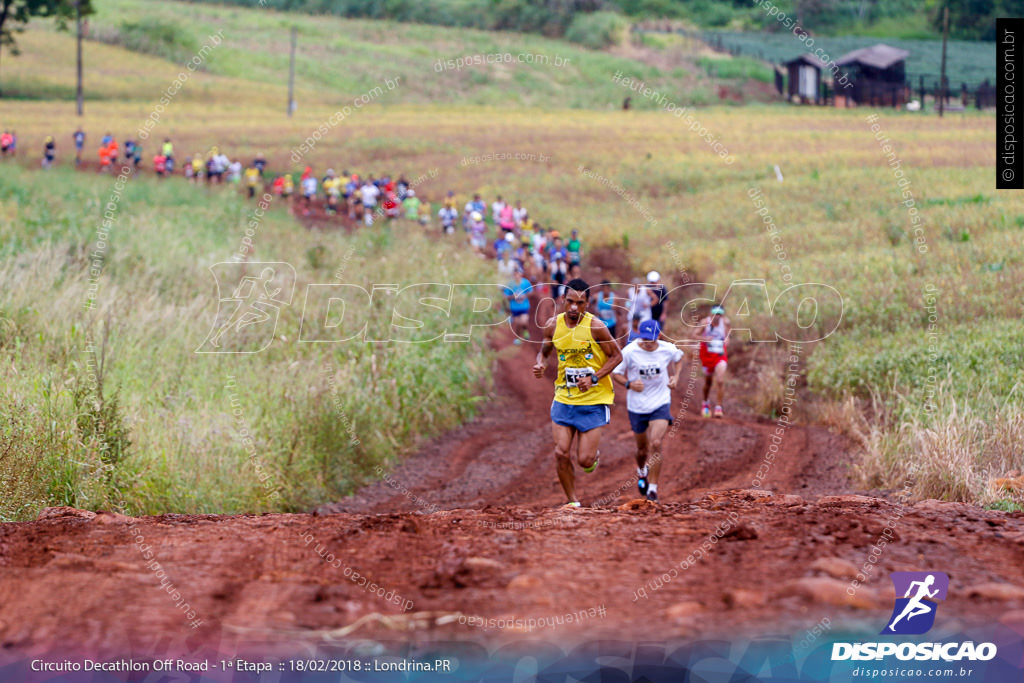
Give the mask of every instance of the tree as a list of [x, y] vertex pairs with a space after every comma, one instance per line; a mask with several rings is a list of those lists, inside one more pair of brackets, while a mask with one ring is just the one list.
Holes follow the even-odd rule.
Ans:
[[0, 0], [0, 55], [6, 46], [12, 55], [18, 55], [15, 33], [22, 33], [29, 20], [35, 17], [52, 18], [56, 21], [58, 29], [66, 30], [69, 22], [75, 15], [77, 3], [81, 3], [81, 12], [83, 16], [94, 13], [90, 0]]
[[943, 7], [949, 6], [950, 37], [955, 39], [992, 41], [996, 40], [995, 31], [995, 19], [999, 17], [1013, 17], [1024, 16], [1024, 1], [1020, 0], [928, 0], [927, 6], [931, 12], [932, 25], [938, 30], [942, 29]]

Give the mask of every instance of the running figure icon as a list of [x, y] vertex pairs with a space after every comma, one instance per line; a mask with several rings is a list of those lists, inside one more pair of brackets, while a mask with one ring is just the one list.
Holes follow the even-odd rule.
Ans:
[[203, 343], [196, 349], [196, 353], [254, 353], [264, 350], [273, 340], [281, 312], [290, 305], [295, 286], [295, 272], [290, 264], [279, 262], [239, 262], [220, 262], [209, 267], [216, 281], [218, 306], [211, 329]]
[[[888, 626], [889, 631], [895, 631], [895, 625], [905, 617], [908, 621], [916, 616], [927, 614], [933, 611], [935, 606], [923, 603], [924, 598], [934, 598], [939, 592], [938, 588], [933, 591], [928, 589], [935, 583], [935, 576], [930, 574], [922, 581], [916, 581], [912, 582], [903, 597], [910, 599], [900, 614]], [[915, 585], [917, 589], [915, 595], [911, 597], [911, 593], [915, 591]]]
[[946, 573], [935, 571], [923, 572], [894, 572], [889, 576], [893, 582], [895, 597], [893, 609], [888, 623], [880, 634], [919, 635], [930, 630], [934, 624], [939, 602], [945, 600], [949, 585], [949, 579]]
[[277, 309], [275, 297], [281, 292], [281, 288], [277, 288], [271, 291], [270, 286], [274, 276], [274, 270], [268, 267], [263, 270], [258, 278], [249, 276], [243, 278], [233, 293], [231, 298], [240, 302], [235, 312], [220, 328], [210, 341], [216, 349], [220, 346], [220, 339], [223, 334], [232, 328], [239, 333], [244, 327], [264, 322], [270, 319], [272, 311]]

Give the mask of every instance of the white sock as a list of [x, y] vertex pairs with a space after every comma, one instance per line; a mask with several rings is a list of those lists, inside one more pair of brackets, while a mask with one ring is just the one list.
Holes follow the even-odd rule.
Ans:
[[643, 465], [645, 466], [641, 468], [637, 468], [638, 477], [642, 478], [646, 477], [648, 473], [648, 469], [647, 465]]
[[648, 488], [648, 492], [658, 493], [657, 492], [657, 484], [649, 484]]

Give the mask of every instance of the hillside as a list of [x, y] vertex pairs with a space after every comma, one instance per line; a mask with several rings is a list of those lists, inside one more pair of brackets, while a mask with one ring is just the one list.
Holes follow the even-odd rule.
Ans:
[[[710, 81], [695, 64], [698, 54], [681, 56], [665, 68], [539, 36], [465, 29], [447, 29], [415, 24], [279, 13], [275, 11], [178, 2], [153, 3], [142, 0], [98, 0], [97, 14], [89, 19], [89, 41], [85, 43], [86, 99], [116, 99], [120, 101], [148, 101], [159, 97], [156, 85], [165, 78], [170, 82], [186, 62], [220, 30], [223, 41], [207, 53], [195, 80], [203, 86], [184, 88], [178, 97], [185, 101], [286, 103], [290, 29], [297, 27], [296, 96], [300, 112], [321, 105], [331, 107], [342, 105], [389, 79], [400, 79], [401, 87], [387, 97], [386, 104], [470, 104], [503, 107], [618, 109], [625, 95], [610, 77], [617, 71], [629, 73], [655, 87], [675, 93], [681, 102], [710, 102], [713, 98]], [[22, 98], [73, 98], [74, 89], [74, 40], [70, 34], [53, 32], [47, 23], [37, 21], [18, 39], [23, 55], [13, 58], [5, 54], [2, 76], [7, 95]], [[455, 59], [484, 62], [462, 67]]]
[[[582, 26], [589, 35], [593, 28], [646, 20], [676, 20], [701, 28], [727, 28], [747, 30], [770, 29], [774, 19], [766, 14], [769, 7], [774, 6], [791, 15], [800, 14], [806, 28], [817, 34], [867, 34], [879, 36], [936, 37], [941, 27], [935, 23], [934, 7], [909, 0], [890, 0], [869, 3], [803, 2], [798, 12], [792, 0], [780, 0], [764, 5], [736, 0], [709, 2], [701, 0], [579, 0], [572, 4], [555, 0], [506, 0], [500, 3], [483, 0], [422, 0], [411, 3], [382, 0], [336, 0], [326, 3], [315, 0], [198, 0], [209, 3], [255, 6], [353, 18], [372, 18], [451, 26], [511, 30], [557, 36], [578, 34]], [[953, 36], [977, 37], [976, 20], [957, 21], [958, 8], [953, 8]]]

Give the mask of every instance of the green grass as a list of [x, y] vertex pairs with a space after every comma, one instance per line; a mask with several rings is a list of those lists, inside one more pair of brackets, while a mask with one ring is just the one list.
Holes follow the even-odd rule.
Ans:
[[[98, 13], [89, 20], [95, 33], [114, 42], [125, 33], [125, 26], [167, 29], [176, 35], [175, 62], [184, 63], [193, 53], [181, 54], [181, 45], [203, 46], [214, 32], [223, 29], [224, 43], [210, 54], [204, 66], [210, 73], [235, 80], [284, 86], [287, 78], [290, 28], [298, 28], [296, 71], [300, 110], [313, 98], [334, 105], [351, 104], [351, 100], [389, 78], [402, 77], [403, 86], [387, 97], [386, 103], [465, 103], [499, 106], [537, 106], [567, 108], [603, 108], [621, 103], [621, 89], [609, 79], [616, 70], [632, 70], [652, 82], [667, 86], [673, 82], [671, 75], [638, 62], [565, 42], [535, 35], [456, 28], [445, 29], [419, 24], [284, 13], [199, 3], [154, 3], [141, 0], [101, 0]], [[438, 66], [439, 61], [500, 53], [531, 55], [535, 63], [507, 63], [472, 65], [458, 70]], [[135, 40], [131, 45], [145, 46], [147, 53], [169, 56], [163, 42]], [[536, 61], [538, 54], [549, 60], [546, 65]], [[556, 67], [555, 57], [569, 62]], [[130, 35], [143, 33], [137, 27]], [[119, 66], [132, 69], [130, 62]]]
[[[554, 0], [504, 0], [500, 2], [485, 0], [418, 0], [414, 2], [391, 2], [356, 0], [334, 0], [330, 2], [283, 0], [267, 0], [261, 6], [356, 18], [388, 19], [441, 26], [507, 30], [556, 36], [571, 34], [574, 20], [587, 19], [587, 13], [572, 9], [571, 4]], [[890, 35], [898, 37], [937, 36], [930, 22], [930, 7], [905, 1], [856, 6], [866, 14], [862, 17], [850, 13], [848, 8], [822, 3], [803, 7], [808, 29], [819, 34], [837, 34], [857, 32], [867, 35]], [[611, 15], [620, 23], [649, 19], [688, 20], [689, 24], [710, 27], [772, 28], [773, 20], [762, 8], [746, 3], [715, 2], [708, 0], [618, 0], [613, 3], [605, 3], [601, 14]], [[252, 7], [258, 5], [258, 0], [226, 0], [230, 4]], [[792, 14], [793, 10], [783, 1], [782, 7]], [[203, 3], [218, 0], [198, 0]]]
[[930, 41], [941, 40], [941, 32], [936, 30], [929, 20], [927, 12], [897, 17], [883, 17], [872, 23], [866, 24], [856, 24], [841, 28], [830, 34], [840, 36], [874, 37], [879, 39], [883, 42], [894, 39], [909, 40], [923, 40]]
[[1008, 499], [1000, 499], [988, 505], [986, 509], [996, 510], [1006, 512], [1024, 512], [1024, 504], [1019, 503]]
[[[111, 231], [94, 311], [84, 311], [89, 253], [95, 248], [95, 232], [111, 190], [111, 179], [59, 170], [43, 174], [4, 164], [0, 169], [0, 212], [16, 219], [0, 226], [0, 344], [2, 413], [14, 417], [0, 434], [0, 519], [29, 519], [43, 506], [64, 504], [95, 509], [123, 503], [131, 512], [244, 512], [303, 509], [347, 494], [376, 467], [392, 462], [425, 438], [451, 428], [473, 414], [480, 397], [488, 394], [489, 357], [481, 331], [469, 343], [375, 344], [355, 341], [331, 344], [296, 343], [306, 283], [331, 283], [340, 263], [349, 283], [399, 282], [410, 269], [436, 281], [486, 282], [490, 273], [472, 256], [418, 236], [409, 226], [381, 227], [351, 235], [307, 232], [281, 209], [272, 210], [258, 227], [254, 260], [291, 262], [299, 275], [293, 305], [283, 310], [275, 341], [265, 352], [253, 354], [197, 354], [217, 311], [210, 264], [229, 259], [243, 236], [252, 208], [231, 190], [195, 188], [177, 180], [132, 179], [121, 198], [117, 224]], [[468, 328], [467, 307], [455, 305], [449, 327]], [[367, 311], [374, 330], [390, 322], [389, 309]], [[252, 451], [241, 436], [243, 429], [253, 436]]]
[[[619, 70], [658, 89], [675, 92], [680, 103], [709, 103], [703, 82], [705, 69], [697, 65], [695, 56], [706, 49], [690, 41], [683, 41], [683, 61], [668, 68], [538, 35], [322, 16], [186, 2], [151, 3], [144, 0], [100, 0], [97, 14], [90, 18], [90, 39], [85, 44], [85, 95], [88, 100], [155, 102], [197, 52], [214, 43], [213, 36], [220, 30], [223, 42], [207, 50], [199, 71], [175, 97], [175, 102], [239, 101], [260, 98], [267, 102], [282, 101], [287, 83], [291, 27], [297, 28], [296, 95], [300, 114], [325, 104], [336, 111], [389, 79], [401, 78], [401, 86], [377, 99], [380, 105], [452, 103], [499, 107], [575, 108], [604, 110], [619, 107], [625, 94], [610, 76]], [[44, 22], [34, 22], [19, 40], [22, 57], [6, 56], [0, 78], [14, 96], [29, 99], [74, 99], [74, 38]], [[716, 68], [718, 79], [771, 81], [770, 69], [749, 59], [737, 59]], [[454, 69], [455, 60], [509, 54], [513, 62], [473, 64]], [[633, 108], [652, 109], [652, 103], [636, 98]], [[609, 27], [593, 27], [599, 33]]]
[[744, 57], [727, 58], [707, 57], [700, 57], [697, 64], [714, 78], [729, 79], [753, 79], [767, 83], [774, 83], [774, 74], [771, 68], [761, 61]]

